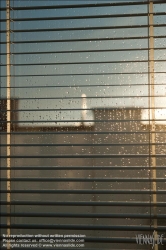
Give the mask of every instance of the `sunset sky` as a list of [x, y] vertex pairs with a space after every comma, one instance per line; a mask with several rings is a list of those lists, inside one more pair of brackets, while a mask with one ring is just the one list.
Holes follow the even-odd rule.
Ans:
[[[47, 121], [47, 125], [53, 125], [52, 121], [57, 120], [77, 120], [81, 119], [81, 110], [70, 111], [73, 108], [81, 109], [81, 95], [86, 94], [88, 108], [101, 107], [149, 107], [148, 96], [148, 39], [125, 39], [128, 37], [148, 37], [148, 27], [130, 28], [116, 28], [116, 26], [148, 25], [148, 16], [99, 18], [98, 15], [130, 14], [135, 13], [147, 13], [147, 5], [131, 6], [83, 8], [33, 10], [19, 11], [11, 12], [11, 19], [23, 18], [64, 17], [63, 20], [23, 21], [17, 21], [11, 22], [11, 29], [17, 30], [38, 29], [53, 29], [64, 28], [64, 31], [36, 32], [16, 32], [11, 34], [11, 40], [19, 43], [11, 44], [11, 53], [26, 52], [38, 52], [34, 54], [11, 55], [11, 63], [18, 65], [11, 66], [11, 74], [16, 76], [11, 78], [11, 96], [20, 99], [19, 109], [30, 109], [31, 111], [20, 112], [20, 121], [27, 121], [34, 120], [35, 124], [39, 121], [43, 120]], [[166, 108], [166, 72], [165, 74], [166, 63], [162, 61], [160, 62], [155, 62], [155, 96], [159, 96], [155, 98], [156, 108]], [[76, 1], [15, 1], [14, 4], [20, 7], [26, 5], [32, 6], [57, 5], [76, 4]], [[165, 48], [166, 38], [157, 38], [154, 42], [155, 48], [162, 48], [155, 50], [155, 60], [166, 60]], [[166, 24], [166, 17], [163, 15], [154, 15], [154, 24]], [[70, 28], [83, 27], [109, 27], [115, 26], [115, 28], [108, 29], [70, 30]], [[154, 5], [154, 12], [162, 12], [166, 11], [165, 4]], [[154, 28], [154, 36], [163, 36], [165, 27]], [[33, 109], [69, 109], [69, 111], [33, 111]], [[166, 119], [166, 112], [159, 110], [156, 114], [161, 113], [159, 119]], [[85, 18], [80, 19], [64, 19], [70, 16], [85, 16]], [[6, 77], [1, 77], [1, 86], [6, 87]], [[6, 97], [6, 89], [2, 88], [1, 93], [1, 97]], [[6, 65], [6, 56], [1, 56], [1, 63]], [[2, 66], [1, 71], [2, 76], [6, 74], [6, 67]], [[6, 37], [5, 33], [1, 33], [1, 42], [5, 41]], [[74, 39], [90, 39], [87, 41], [71, 41]], [[41, 41], [32, 43], [20, 43], [25, 41]], [[1, 43], [1, 52], [5, 50], [5, 45]], [[104, 1], [87, 1], [90, 3], [100, 3]], [[83, 4], [88, 2], [86, 1], [77, 1], [77, 3]], [[1, 24], [1, 29], [5, 29], [5, 22]], [[86, 16], [94, 16], [97, 15], [97, 18], [86, 18]], [[137, 49], [128, 51], [120, 51], [123, 49]], [[5, 12], [3, 12], [1, 18], [5, 18]], [[117, 37], [125, 38], [121, 40], [116, 40]], [[51, 40], [61, 40], [58, 42], [51, 42]], [[42, 64], [40, 65], [23, 65], [25, 64]], [[49, 52], [44, 54], [39, 54], [39, 52]], [[57, 122], [57, 125], [62, 125], [62, 122]], [[113, 40], [102, 40], [102, 38], [109, 39]], [[77, 52], [75, 51], [86, 51], [88, 52]], [[146, 110], [143, 117], [146, 117]], [[93, 118], [90, 114], [89, 119]], [[42, 39], [47, 42], [41, 42]]]

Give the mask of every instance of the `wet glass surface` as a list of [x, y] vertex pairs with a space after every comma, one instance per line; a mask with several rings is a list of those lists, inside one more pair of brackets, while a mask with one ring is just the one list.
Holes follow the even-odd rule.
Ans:
[[[11, 201], [16, 203], [10, 206], [11, 212], [16, 214], [11, 219], [11, 224], [32, 225], [38, 225], [39, 227], [11, 229], [13, 234], [56, 234], [84, 234], [88, 237], [101, 238], [135, 238], [138, 233], [146, 233], [142, 226], [154, 227], [156, 220], [152, 218], [152, 214], [165, 215], [165, 206], [158, 206], [155, 212], [150, 204], [155, 200], [159, 203], [165, 202], [166, 152], [166, 139], [165, 64], [165, 4], [154, 4], [154, 41], [149, 40], [148, 8], [147, 4], [125, 5], [126, 1], [111, 1], [115, 6], [96, 6], [100, 4], [108, 4], [108, 1], [70, 1], [70, 5], [78, 5], [78, 8], [69, 8], [69, 1], [47, 1], [13, 1], [15, 10], [11, 10], [11, 62], [11, 135], [10, 139], [11, 173]], [[8, 173], [5, 168], [10, 165], [7, 161], [7, 105], [6, 100], [8, 91], [6, 87], [7, 76], [6, 57], [6, 34], [2, 31], [1, 36], [1, 121], [1, 178], [5, 178], [1, 183], [1, 190], [6, 191]], [[146, 249], [147, 245], [140, 245], [125, 243], [98, 243], [94, 242], [85, 242], [85, 249], [123, 249], [141, 249]], [[152, 93], [152, 77], [149, 47], [154, 42], [154, 97]], [[166, 227], [166, 222], [164, 217], [157, 219], [158, 226]], [[56, 225], [73, 225], [73, 229], [57, 228]], [[2, 191], [2, 200], [6, 203], [8, 195]], [[5, 22], [1, 22], [1, 31], [6, 29]], [[83, 4], [95, 4], [90, 7], [79, 7]], [[2, 212], [6, 213], [7, 207], [2, 204]], [[45, 8], [33, 9], [34, 6], [46, 6]], [[5, 10], [2, 11], [1, 19], [5, 19]], [[7, 224], [7, 218], [3, 217], [2, 223]], [[134, 230], [130, 226], [142, 227]], [[86, 229], [76, 227], [87, 225]], [[88, 225], [93, 225], [93, 229], [88, 229]], [[117, 230], [117, 226], [122, 226], [121, 230]], [[6, 229], [2, 229], [2, 233], [6, 233]], [[43, 229], [39, 225], [46, 225]], [[112, 229], [105, 228], [112, 225]], [[23, 7], [20, 11], [17, 7]], [[6, 6], [2, 3], [1, 8]]]

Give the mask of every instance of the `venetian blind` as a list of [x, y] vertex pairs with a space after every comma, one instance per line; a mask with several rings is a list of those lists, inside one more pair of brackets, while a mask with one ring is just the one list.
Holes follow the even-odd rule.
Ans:
[[17, 235], [17, 239], [22, 239], [15, 248], [38, 249], [81, 249], [150, 249], [141, 240], [140, 235], [164, 235], [162, 244], [155, 244], [154, 249], [165, 249], [166, 215], [166, 165], [166, 79], [166, 6], [165, 1], [62, 1], [25, 1], [7, 0], [1, 2], [1, 102], [1, 210], [2, 246], [11, 249], [13, 243], [3, 241], [10, 235]]

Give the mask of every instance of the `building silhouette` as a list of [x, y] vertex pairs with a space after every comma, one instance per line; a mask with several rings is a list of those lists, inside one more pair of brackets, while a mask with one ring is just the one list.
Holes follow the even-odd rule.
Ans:
[[[32, 127], [22, 127], [17, 124], [12, 126], [11, 141], [13, 145], [11, 148], [11, 155], [24, 157], [11, 159], [12, 171], [12, 177], [27, 177], [48, 178], [48, 182], [19, 182], [12, 183], [12, 189], [18, 190], [22, 189], [27, 190], [114, 190], [129, 190], [126, 195], [117, 192], [110, 194], [95, 193], [79, 194], [75, 193], [67, 194], [36, 193], [18, 194], [12, 194], [12, 200], [51, 201], [92, 201], [135, 202], [151, 202], [153, 196], [148, 193], [134, 193], [131, 191], [138, 190], [144, 191], [150, 189], [150, 182], [140, 182], [139, 180], [134, 182], [104, 181], [105, 178], [114, 179], [150, 178], [149, 172], [150, 160], [149, 154], [151, 150], [150, 142], [150, 127], [141, 123], [141, 118], [142, 110], [137, 108], [92, 108], [94, 115], [94, 124], [88, 127], [82, 124], [78, 127], [71, 126], [67, 127], [46, 126]], [[82, 207], [72, 206], [68, 207], [64, 206], [45, 206], [41, 207], [37, 206], [13, 206], [12, 211], [20, 212], [73, 213], [111, 213], [149, 214], [152, 212], [150, 207], [140, 206], [136, 207], [118, 206], [105, 207], [99, 206], [87, 206]], [[109, 219], [101, 218], [79, 218], [75, 219], [63, 218], [42, 218], [43, 223], [67, 224], [118, 225], [148, 225], [151, 223], [149, 219], [136, 218], [138, 219], [114, 218]], [[141, 232], [88, 230], [87, 236], [116, 237], [132, 237]], [[103, 178], [103, 181], [80, 182], [49, 182], [51, 177], [60, 178]], [[156, 126], [156, 143], [166, 142], [166, 126]], [[15, 223], [40, 223], [41, 218], [26, 218], [18, 217], [13, 219]], [[156, 154], [166, 154], [166, 149], [165, 145], [156, 145]], [[165, 166], [165, 157], [156, 157], [156, 166]], [[143, 170], [125, 170], [125, 166], [143, 167]], [[157, 194], [157, 202], [165, 202], [164, 194]], [[156, 178], [163, 178], [163, 170], [156, 170]], [[62, 167], [57, 170], [42, 170], [42, 167], [52, 167]], [[165, 207], [157, 208], [157, 214], [165, 214]], [[165, 190], [165, 183], [161, 182], [156, 187], [160, 190]], [[1, 114], [3, 132], [6, 128], [4, 121], [6, 116]], [[39, 167], [39, 170], [23, 170], [27, 166], [34, 167]], [[6, 135], [2, 134], [1, 140], [2, 144], [6, 144]], [[115, 166], [114, 170], [101, 169], [107, 166]], [[158, 225], [165, 225], [166, 221], [158, 219]], [[12, 107], [18, 107], [18, 100], [12, 102]], [[16, 112], [11, 119], [18, 120], [19, 116]], [[76, 156], [82, 156], [79, 158], [70, 157], [66, 159], [65, 155]], [[16, 172], [13, 168], [17, 166], [23, 169]], [[6, 104], [4, 100], [0, 106], [4, 110]], [[74, 232], [71, 230], [63, 230], [63, 234]], [[88, 247], [96, 247], [95, 243], [89, 243]], [[92, 169], [84, 170], [81, 169], [89, 165]], [[5, 155], [5, 147], [2, 147], [1, 154]], [[113, 244], [114, 249], [121, 248], [117, 244]], [[80, 167], [80, 170], [71, 170], [72, 167]], [[5, 159], [2, 159], [1, 164], [5, 167]], [[58, 158], [52, 158], [48, 156], [61, 156]], [[35, 234], [35, 228], [29, 231]], [[43, 230], [42, 233], [48, 233], [49, 230]], [[78, 230], [77, 233], [85, 233], [84, 231]], [[28, 155], [33, 157], [31, 158], [23, 158]], [[124, 166], [124, 170], [117, 167]], [[102, 167], [96, 171], [95, 167]], [[55, 230], [54, 233], [59, 233], [59, 230]], [[14, 146], [14, 144], [20, 144], [20, 146]], [[32, 158], [37, 154], [38, 158]], [[3, 189], [5, 189], [5, 183], [3, 183]], [[64, 167], [68, 167], [68, 169], [63, 170]], [[47, 156], [41, 159], [40, 156]]]

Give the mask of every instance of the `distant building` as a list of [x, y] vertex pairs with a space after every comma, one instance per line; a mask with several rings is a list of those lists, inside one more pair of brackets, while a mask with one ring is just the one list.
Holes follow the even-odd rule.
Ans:
[[[134, 182], [104, 181], [104, 178], [128, 178], [149, 178], [150, 144], [150, 130], [149, 126], [141, 124], [142, 110], [137, 108], [96, 108], [92, 110], [94, 114], [94, 126], [83, 126], [85, 125], [64, 127], [56, 126], [31, 126], [12, 126], [12, 130], [19, 133], [11, 133], [11, 142], [18, 146], [11, 146], [11, 156], [21, 156], [10, 160], [12, 168], [17, 167], [23, 168], [18, 171], [12, 171], [12, 178], [30, 177], [43, 178], [79, 178], [103, 178], [102, 182], [95, 181], [87, 182], [75, 182], [71, 181], [67, 182], [62, 181], [58, 182], [15, 182], [14, 189], [22, 189], [29, 190], [34, 189], [43, 190], [47, 189], [52, 190], [57, 190], [61, 189], [66, 190], [88, 189], [93, 190], [128, 190], [128, 195], [115, 193], [111, 194], [90, 194], [50, 194], [27, 193], [26, 195], [18, 194], [11, 196], [16, 200], [26, 200], [39, 201], [92, 201], [133, 202], [149, 202], [149, 207], [141, 206], [134, 207], [109, 206], [111, 207], [89, 206], [85, 207], [77, 206], [49, 206], [49, 212], [72, 213], [124, 213], [150, 214], [151, 212], [150, 202], [151, 196], [142, 192], [136, 194], [129, 191], [140, 190], [149, 190], [150, 186], [150, 181], [142, 182], [136, 181]], [[130, 226], [136, 223], [147, 227], [151, 222], [150, 218], [145, 219], [137, 218], [137, 221], [133, 220], [125, 220], [125, 223], [122, 218], [111, 219], [111, 225], [115, 226], [123, 224]], [[103, 237], [134, 237], [139, 232], [109, 231], [103, 231]], [[31, 211], [48, 212], [48, 207], [40, 206], [16, 206], [15, 210], [20, 212]], [[158, 126], [156, 129], [156, 142], [161, 143], [166, 142], [165, 126]], [[51, 223], [67, 224], [71, 224], [70, 218], [53, 218]], [[166, 154], [166, 145], [156, 144], [156, 154]], [[165, 157], [156, 157], [156, 166], [165, 166]], [[27, 223], [26, 218], [22, 217], [15, 217], [15, 223]], [[162, 170], [156, 168], [156, 178], [163, 178], [164, 174]], [[124, 166], [133, 166], [131, 167], [143, 166], [142, 170], [138, 171], [137, 168], [132, 170], [126, 170]], [[165, 201], [165, 194], [157, 194], [157, 201], [161, 202]], [[165, 182], [159, 182], [157, 188], [159, 190], [165, 190]], [[87, 224], [97, 224], [95, 218], [87, 218]], [[42, 170], [42, 167], [55, 167], [61, 167], [57, 170]], [[165, 207], [158, 207], [157, 213], [165, 214]], [[28, 223], [38, 223], [37, 218], [28, 218]], [[25, 170], [24, 167], [40, 167], [33, 171]], [[114, 166], [114, 170], [106, 170], [101, 168], [106, 166]], [[158, 219], [158, 225], [165, 225], [165, 220]], [[105, 218], [100, 218], [100, 223], [104, 225], [107, 223]], [[2, 143], [6, 145], [6, 135], [2, 135]], [[6, 148], [2, 147], [1, 154], [6, 156]], [[19, 116], [15, 114], [11, 119], [17, 120]], [[80, 170], [72, 170], [72, 167], [80, 167]], [[2, 167], [6, 164], [5, 159], [2, 159]], [[78, 218], [77, 223], [81, 225], [82, 219]], [[91, 168], [88, 170], [82, 170], [83, 166]], [[6, 189], [6, 183], [3, 183], [2, 189]], [[94, 237], [98, 236], [97, 231], [93, 232]], [[6, 102], [0, 104], [5, 109]], [[12, 105], [18, 105], [17, 99]], [[99, 171], [92, 167], [101, 167]], [[94, 248], [94, 245], [96, 250], [96, 243], [91, 243]], [[117, 166], [124, 167], [120, 171]], [[47, 219], [43, 218], [43, 222], [47, 223]], [[48, 230], [43, 230], [43, 233], [48, 233]], [[66, 154], [72, 157], [65, 158]], [[68, 167], [64, 172], [63, 167]], [[36, 231], [32, 229], [34, 235]], [[114, 249], [118, 249], [117, 245]]]

